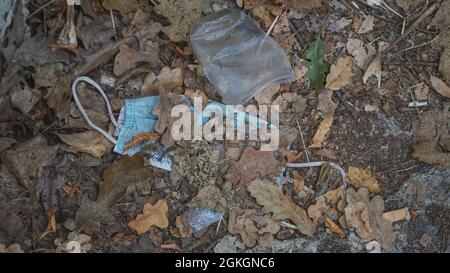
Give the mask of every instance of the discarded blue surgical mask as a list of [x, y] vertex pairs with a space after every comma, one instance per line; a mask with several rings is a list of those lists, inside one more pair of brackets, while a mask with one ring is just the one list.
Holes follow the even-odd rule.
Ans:
[[[154, 141], [150, 141], [129, 149], [125, 151], [125, 144], [131, 141], [135, 135], [144, 132], [154, 132], [158, 117], [152, 114], [153, 109], [159, 101], [159, 96], [150, 96], [133, 99], [125, 99], [117, 121], [114, 117], [109, 100], [102, 88], [95, 81], [88, 77], [83, 76], [76, 79], [72, 85], [72, 92], [76, 105], [87, 122], [91, 127], [100, 133], [115, 145], [114, 151], [120, 154], [125, 155], [132, 156], [148, 145], [154, 143]], [[81, 81], [88, 83], [95, 87], [105, 101], [110, 119], [115, 127], [115, 131], [112, 136], [107, 132], [93, 123], [88, 116], [78, 97], [76, 86]], [[268, 122], [248, 113], [241, 111], [235, 111], [237, 115], [233, 123], [234, 129], [245, 125], [240, 122], [257, 124], [251, 128], [258, 128], [261, 126], [269, 126], [272, 130], [275, 126], [272, 124], [268, 124]], [[161, 157], [157, 152], [152, 152], [150, 156], [150, 165], [170, 171], [172, 162], [167, 155]], [[201, 124], [205, 124], [209, 119], [214, 109], [221, 109], [226, 115], [226, 105], [219, 103], [215, 101], [209, 100], [208, 104], [202, 112], [200, 117]], [[191, 105], [190, 110], [195, 110]], [[188, 99], [187, 95], [182, 97]]]
[[[84, 118], [91, 127], [100, 133], [115, 145], [114, 151], [120, 154], [132, 156], [141, 150], [147, 145], [154, 143], [153, 140], [135, 147], [125, 150], [125, 144], [131, 141], [134, 136], [142, 132], [154, 132], [158, 117], [150, 113], [159, 100], [159, 96], [150, 96], [133, 99], [125, 99], [124, 104], [119, 115], [118, 120], [116, 120], [113, 114], [109, 100], [102, 88], [94, 81], [91, 78], [83, 76], [76, 79], [72, 85], [72, 93], [76, 104]], [[110, 119], [116, 129], [113, 136], [107, 132], [93, 123], [88, 116], [84, 108], [81, 104], [78, 97], [76, 86], [81, 81], [88, 83], [95, 87], [105, 101]], [[154, 158], [159, 158], [165, 164], [156, 166], [170, 171], [171, 160], [166, 156], [160, 158], [156, 152], [152, 152], [150, 163], [153, 167], [156, 164], [162, 164]]]

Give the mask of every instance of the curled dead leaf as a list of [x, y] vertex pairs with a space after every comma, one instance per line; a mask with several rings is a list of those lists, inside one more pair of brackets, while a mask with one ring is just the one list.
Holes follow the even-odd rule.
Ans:
[[432, 86], [439, 94], [445, 97], [450, 98], [450, 88], [445, 82], [438, 78], [434, 76], [431, 76], [430, 79]]
[[99, 158], [112, 148], [112, 144], [103, 136], [99, 133], [93, 130], [89, 130], [81, 133], [67, 134], [58, 134], [58, 136], [62, 141], [70, 146], [70, 150], [74, 152], [80, 152], [87, 153], [95, 157]]
[[363, 76], [363, 83], [367, 83], [367, 81], [371, 76], [375, 76], [377, 79], [378, 84], [378, 88], [382, 87], [381, 86], [382, 69], [382, 65], [381, 56], [378, 55], [378, 56], [374, 58], [370, 64], [368, 66]]
[[167, 228], [169, 223], [168, 222], [167, 213], [168, 215], [168, 207], [167, 203], [165, 199], [161, 199], [153, 205], [149, 203], [145, 203], [143, 210], [143, 214], [139, 214], [135, 219], [128, 224], [129, 227], [135, 230], [138, 234], [142, 234], [149, 230], [150, 226], [156, 226], [160, 228]]
[[234, 235], [239, 234], [243, 243], [248, 247], [254, 247], [258, 241], [258, 243], [263, 246], [271, 245], [270, 244], [273, 240], [273, 235], [277, 233], [280, 229], [279, 224], [267, 215], [262, 215], [257, 213], [256, 210], [246, 209], [234, 208], [230, 213], [228, 224], [228, 229], [230, 233]]
[[308, 146], [311, 148], [320, 148], [328, 133], [330, 129], [333, 122], [334, 118], [333, 116], [326, 116], [321, 122], [312, 140], [312, 143]]
[[380, 192], [380, 187], [378, 182], [370, 170], [366, 170], [356, 167], [350, 166], [348, 172], [348, 177], [350, 181], [349, 182], [357, 188], [365, 187], [366, 188], [371, 192], [377, 193]]
[[378, 195], [370, 199], [369, 196], [369, 191], [365, 188], [360, 188], [357, 193], [353, 188], [349, 188], [346, 193], [346, 197], [345, 199], [346, 205], [344, 209], [345, 214], [342, 218], [346, 226], [355, 231], [360, 238], [364, 240], [377, 240], [383, 247], [389, 247], [395, 240], [395, 234], [392, 226], [392, 222], [386, 220], [382, 217], [384, 210], [384, 200]]

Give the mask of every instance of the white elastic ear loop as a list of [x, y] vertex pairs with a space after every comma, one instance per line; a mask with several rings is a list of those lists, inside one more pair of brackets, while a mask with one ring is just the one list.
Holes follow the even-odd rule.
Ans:
[[83, 116], [91, 127], [100, 133], [104, 136], [115, 145], [118, 141], [109, 134], [101, 128], [97, 126], [91, 121], [86, 112], [84, 108], [81, 104], [79, 100], [76, 87], [79, 82], [83, 81], [88, 83], [95, 87], [102, 96], [106, 103], [107, 108], [109, 116], [111, 120], [115, 127], [119, 127], [118, 123], [113, 115], [110, 103], [108, 98], [102, 89], [95, 81], [88, 77], [82, 76], [75, 79], [72, 85], [72, 91], [73, 97], [78, 108]]

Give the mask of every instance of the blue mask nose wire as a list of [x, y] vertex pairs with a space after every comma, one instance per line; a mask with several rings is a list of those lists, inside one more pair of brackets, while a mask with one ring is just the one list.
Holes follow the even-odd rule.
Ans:
[[81, 104], [79, 100], [76, 87], [79, 82], [83, 81], [90, 84], [95, 87], [102, 96], [106, 104], [109, 116], [111, 121], [116, 128], [120, 126], [119, 124], [113, 115], [111, 106], [108, 98], [105, 93], [102, 89], [95, 81], [88, 77], [82, 76], [75, 79], [72, 85], [72, 91], [73, 97], [78, 108], [81, 113], [89, 125], [104, 136], [115, 145], [118, 141], [115, 139], [103, 129], [95, 125], [90, 119], [87, 114], [85, 109]]

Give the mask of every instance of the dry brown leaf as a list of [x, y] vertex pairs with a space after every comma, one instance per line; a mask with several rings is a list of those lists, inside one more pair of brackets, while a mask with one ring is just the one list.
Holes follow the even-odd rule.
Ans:
[[342, 238], [345, 238], [346, 236], [346, 235], [342, 228], [337, 224], [330, 218], [326, 216], [324, 222], [326, 227], [327, 227], [333, 232], [337, 234]]
[[119, 52], [116, 56], [114, 62], [114, 66], [113, 71], [116, 76], [120, 77], [128, 71], [137, 67], [139, 63], [148, 63], [152, 67], [156, 67], [159, 63], [159, 59], [157, 55], [156, 56], [149, 54], [139, 52], [130, 47], [126, 44], [119, 45]]
[[78, 76], [84, 75], [88, 73], [99, 66], [105, 64], [116, 55], [119, 51], [119, 47], [124, 44], [128, 45], [133, 44], [137, 42], [135, 36], [128, 36], [116, 42], [107, 44], [105, 45], [97, 51], [90, 55], [85, 57], [85, 61], [81, 63], [76, 67], [75, 67], [73, 71], [73, 75]]
[[232, 176], [230, 180], [233, 184], [237, 184], [240, 180], [241, 183], [248, 183], [256, 178], [263, 177], [271, 173], [274, 173], [279, 168], [280, 162], [276, 160], [272, 151], [260, 151], [255, 149], [251, 147], [247, 147], [242, 154], [239, 161], [234, 164], [232, 168]]
[[125, 151], [145, 143], [149, 141], [153, 141], [158, 140], [160, 136], [158, 133], [152, 132], [142, 132], [132, 137], [132, 140], [126, 143], [125, 144], [124, 149], [125, 147]]
[[48, 211], [47, 220], [48, 222], [45, 230], [38, 239], [38, 241], [45, 237], [46, 236], [51, 233], [55, 233], [56, 231], [56, 219], [55, 215], [56, 211], [55, 209], [51, 209]]
[[450, 88], [445, 82], [438, 78], [434, 76], [431, 76], [430, 79], [432, 86], [438, 93], [445, 97], [450, 98]]
[[262, 246], [267, 246], [271, 244], [273, 240], [273, 235], [277, 233], [280, 229], [279, 224], [270, 217], [271, 216], [258, 214], [255, 210], [250, 209], [246, 209], [234, 208], [230, 213], [228, 224], [228, 231], [234, 235], [239, 234], [243, 243], [248, 247], [254, 247], [257, 242]]
[[357, 193], [353, 188], [349, 188], [346, 193], [345, 203], [347, 204], [344, 209], [345, 213], [342, 218], [344, 223], [351, 229], [355, 231], [360, 238], [364, 240], [377, 240], [383, 247], [389, 247], [395, 240], [395, 234], [392, 226], [392, 222], [384, 220], [382, 217], [384, 210], [384, 202], [382, 198], [377, 195], [370, 200], [369, 195], [369, 191], [365, 188], [360, 188]]
[[375, 47], [370, 44], [369, 44], [365, 46], [362, 40], [349, 38], [346, 44], [346, 48], [350, 55], [352, 55], [354, 63], [360, 68], [363, 69], [366, 67], [367, 63], [371, 57], [372, 57], [376, 54], [376, 50]]
[[382, 63], [381, 58], [382, 57], [378, 56], [373, 59], [373, 60], [368, 66], [363, 76], [363, 83], [367, 83], [367, 81], [371, 76], [375, 76], [377, 78], [378, 84], [378, 89], [381, 85], [382, 69]]
[[326, 215], [326, 212], [330, 209], [326, 202], [326, 199], [322, 196], [320, 196], [316, 198], [316, 203], [308, 207], [307, 212], [308, 212], [308, 216], [312, 219], [313, 224], [316, 225], [319, 223], [319, 220], [322, 221], [322, 216]]
[[336, 64], [332, 65], [326, 79], [326, 88], [333, 90], [340, 90], [346, 86], [350, 83], [353, 76], [352, 67], [352, 59], [349, 55], [348, 57], [338, 59]]
[[155, 203], [155, 205], [148, 203], [144, 204], [143, 213], [138, 215], [135, 220], [132, 221], [127, 225], [131, 228], [135, 230], [138, 234], [142, 234], [149, 230], [150, 226], [156, 226], [160, 228], [167, 228], [169, 223], [167, 217], [168, 211], [168, 207], [167, 203], [165, 199], [161, 199]]
[[189, 210], [186, 210], [183, 214], [176, 217], [176, 219], [175, 224], [176, 228], [171, 230], [172, 235], [178, 238], [187, 238], [192, 236], [192, 231], [189, 224]]
[[357, 34], [365, 34], [373, 30], [374, 26], [374, 16], [370, 15], [363, 20], [361, 24], [357, 30]]
[[87, 153], [95, 157], [99, 158], [102, 156], [112, 148], [112, 144], [103, 136], [99, 133], [93, 130], [89, 130], [81, 133], [67, 134], [58, 134], [58, 137], [65, 143], [70, 146], [70, 150], [74, 152], [80, 152]]
[[348, 172], [348, 176], [350, 184], [354, 185], [357, 188], [365, 187], [366, 188], [371, 192], [377, 193], [380, 192], [380, 187], [378, 182], [370, 170], [366, 170], [356, 167], [350, 166]]
[[280, 88], [280, 84], [273, 84], [265, 88], [261, 91], [255, 95], [255, 100], [257, 101], [258, 105], [267, 105], [271, 103], [272, 102], [272, 98], [275, 94], [279, 92]]
[[302, 191], [304, 188], [305, 187], [305, 183], [304, 179], [298, 178], [294, 178], [292, 184], [293, 182], [293, 191], [294, 193], [298, 193]]
[[326, 116], [321, 122], [312, 140], [312, 143], [308, 146], [311, 148], [320, 148], [328, 133], [330, 129], [333, 122], [334, 118], [333, 116]]
[[345, 188], [344, 186], [341, 186], [333, 190], [329, 191], [322, 195], [329, 204], [333, 205], [333, 206], [337, 204], [340, 199], [344, 196]]
[[147, 75], [144, 80], [144, 83], [141, 88], [141, 95], [144, 96], [157, 95], [159, 91], [159, 85], [161, 85], [166, 91], [171, 92], [178, 88], [183, 87], [184, 78], [183, 69], [179, 68], [170, 69], [169, 67], [163, 67], [157, 77], [156, 75], [152, 72]]
[[304, 209], [300, 208], [289, 196], [283, 194], [281, 188], [275, 186], [267, 183], [265, 183], [258, 179], [256, 179], [248, 185], [247, 189], [256, 200], [258, 204], [262, 205], [265, 212], [271, 212], [273, 220], [277, 220], [289, 219], [295, 224], [300, 232], [311, 237], [314, 231], [314, 226]]

